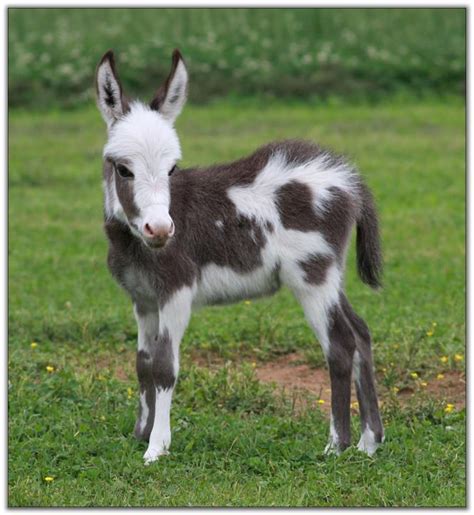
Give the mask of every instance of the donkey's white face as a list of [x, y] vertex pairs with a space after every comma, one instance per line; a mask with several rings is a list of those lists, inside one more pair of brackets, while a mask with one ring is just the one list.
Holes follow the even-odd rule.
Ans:
[[104, 181], [106, 217], [110, 218], [114, 217], [128, 224], [133, 233], [151, 247], [162, 247], [174, 233], [174, 224], [169, 214], [170, 198], [169, 177], [181, 156], [180, 144], [173, 125], [186, 100], [187, 80], [186, 68], [179, 52], [175, 50], [171, 72], [165, 83], [157, 92], [149, 106], [139, 102], [128, 103], [122, 94], [121, 86], [116, 72], [112, 53], [108, 52], [102, 59], [97, 69], [96, 78], [98, 106], [108, 128], [108, 140], [104, 148], [105, 170]]

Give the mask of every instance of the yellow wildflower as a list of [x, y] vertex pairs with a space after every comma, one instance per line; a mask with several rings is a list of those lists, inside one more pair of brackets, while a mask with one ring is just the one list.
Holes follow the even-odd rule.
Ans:
[[437, 322], [433, 322], [432, 325], [434, 327], [438, 326], [437, 325]]
[[423, 387], [427, 387], [428, 385], [428, 383], [423, 381], [419, 384]]
[[444, 409], [445, 413], [451, 413], [454, 409], [454, 405], [449, 403], [448, 403]]
[[133, 392], [132, 388], [130, 387], [128, 387], [127, 390], [128, 397], [129, 399], [132, 398]]
[[426, 335], [429, 337], [433, 336], [433, 334], [434, 334], [432, 330], [430, 330], [426, 332]]
[[44, 477], [44, 481], [49, 482], [50, 482], [54, 481], [54, 477], [49, 476], [45, 476], [47, 477]]
[[399, 392], [399, 388], [395, 386], [393, 387], [391, 388], [393, 389], [391, 389], [393, 393], [397, 393]]
[[440, 360], [442, 363], [447, 363], [449, 359], [448, 356], [442, 356], [441, 355]]
[[325, 403], [326, 402], [322, 399], [320, 399], [316, 402], [321, 405]]
[[48, 373], [52, 373], [56, 370], [55, 369], [53, 366], [49, 365], [46, 366], [46, 370]]
[[440, 380], [444, 378], [444, 374], [440, 373], [438, 373], [436, 378], [439, 380]]
[[38, 345], [38, 343], [36, 342], [32, 342], [30, 345], [31, 349], [35, 349]]
[[463, 355], [459, 354], [455, 354], [454, 359], [454, 360], [458, 362], [463, 360], [464, 359]]
[[412, 372], [411, 374], [410, 372], [410, 376], [414, 379], [418, 378], [418, 374], [416, 372]]
[[251, 305], [252, 302], [249, 300], [245, 300], [244, 303], [246, 305]]

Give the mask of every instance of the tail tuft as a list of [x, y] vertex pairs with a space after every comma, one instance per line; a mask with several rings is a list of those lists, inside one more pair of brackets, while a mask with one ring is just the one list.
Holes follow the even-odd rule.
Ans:
[[360, 186], [362, 205], [361, 212], [357, 224], [356, 239], [357, 261], [357, 265], [359, 276], [364, 283], [375, 289], [382, 287], [382, 273], [383, 265], [378, 220], [376, 209], [373, 197], [367, 186], [362, 182]]

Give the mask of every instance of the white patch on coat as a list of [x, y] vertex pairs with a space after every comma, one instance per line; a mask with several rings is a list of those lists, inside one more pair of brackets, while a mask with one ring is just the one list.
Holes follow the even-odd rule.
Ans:
[[[358, 450], [364, 452], [370, 456], [373, 456], [380, 445], [380, 443], [376, 442], [374, 433], [367, 425], [364, 430], [358, 443]], [[382, 440], [383, 442], [383, 437]]]
[[295, 295], [299, 301], [304, 311], [307, 320], [317, 336], [326, 357], [327, 358], [330, 348], [330, 343], [328, 333], [328, 314], [331, 307], [337, 304], [339, 297], [339, 293], [341, 286], [341, 273], [336, 263], [335, 263], [328, 268], [325, 282], [320, 285], [312, 285], [306, 284], [302, 289], [301, 287], [294, 290]]
[[156, 460], [161, 456], [167, 454], [171, 443], [170, 416], [171, 403], [173, 391], [173, 389], [167, 389], [165, 390], [157, 389], [156, 394], [155, 415], [153, 427], [150, 437], [148, 448], [143, 457], [146, 465], [147, 465]]
[[215, 223], [215, 225], [217, 228], [222, 230], [224, 227], [224, 222], [221, 220], [217, 220]]
[[243, 274], [235, 271], [228, 267], [224, 267], [213, 264], [209, 264], [203, 267], [198, 285], [198, 289], [193, 303], [195, 307], [216, 303], [228, 303], [264, 295], [274, 293], [277, 288], [275, 282], [275, 267], [267, 260], [264, 265], [255, 269], [251, 272]]
[[192, 302], [196, 287], [184, 287], [173, 294], [165, 305], [160, 310], [160, 331], [167, 329], [173, 344], [173, 353], [176, 345], [179, 350], [179, 345], [190, 318], [191, 312]]

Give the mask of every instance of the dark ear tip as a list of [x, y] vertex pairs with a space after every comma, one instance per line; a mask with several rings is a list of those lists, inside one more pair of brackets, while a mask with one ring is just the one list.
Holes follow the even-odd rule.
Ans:
[[103, 56], [100, 61], [99, 64], [100, 65], [107, 61], [111, 62], [113, 65], [114, 61], [114, 53], [112, 49], [109, 49]]
[[173, 64], [177, 64], [179, 60], [182, 60], [184, 62], [183, 56], [182, 55], [179, 49], [175, 48], [172, 55], [172, 60]]

